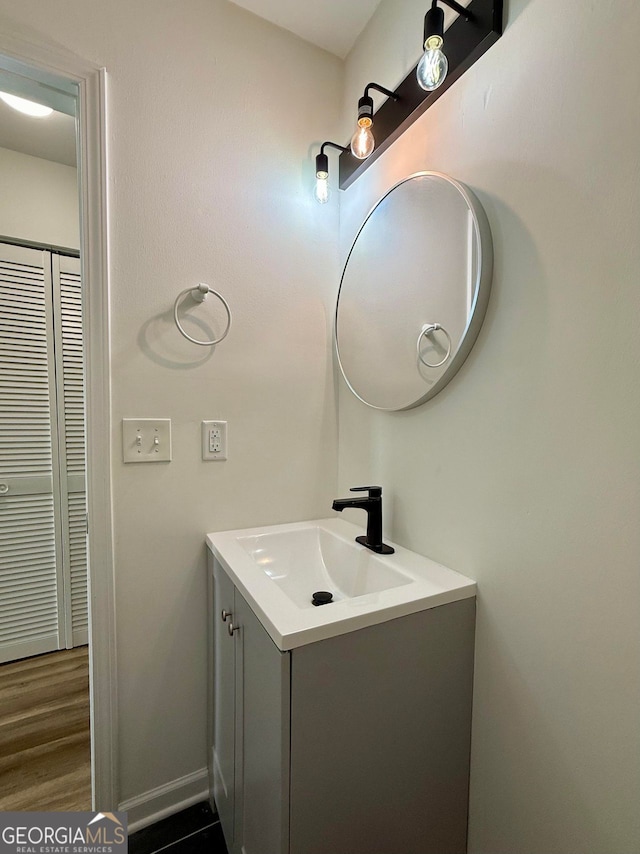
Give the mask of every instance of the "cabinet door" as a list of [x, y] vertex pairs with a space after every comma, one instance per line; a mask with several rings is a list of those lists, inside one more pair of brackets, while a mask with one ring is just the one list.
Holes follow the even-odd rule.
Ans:
[[236, 638], [237, 652], [242, 662], [238, 672], [241, 689], [238, 693], [237, 741], [236, 782], [237, 801], [236, 808], [237, 850], [240, 854], [287, 854], [289, 827], [289, 738], [290, 716], [290, 654], [278, 649], [240, 593], [236, 589], [234, 623], [240, 627]]
[[[229, 635], [228, 627], [231, 621], [235, 621], [234, 606], [234, 586], [219, 564], [213, 560], [213, 608], [209, 618], [213, 621], [213, 733], [210, 762], [213, 770], [213, 794], [228, 847], [232, 849], [234, 838], [235, 778], [236, 656], [235, 638]], [[231, 615], [224, 621], [222, 615], [223, 610]]]

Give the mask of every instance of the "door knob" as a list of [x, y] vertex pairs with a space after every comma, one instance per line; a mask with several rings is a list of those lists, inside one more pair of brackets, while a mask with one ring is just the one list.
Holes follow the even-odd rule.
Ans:
[[233, 636], [234, 632], [238, 631], [240, 627], [239, 626], [235, 626], [231, 623], [229, 623], [228, 628], [228, 632], [230, 636]]
[[232, 616], [231, 612], [226, 611], [226, 609], [222, 609], [221, 616], [221, 617], [224, 623], [227, 619]]

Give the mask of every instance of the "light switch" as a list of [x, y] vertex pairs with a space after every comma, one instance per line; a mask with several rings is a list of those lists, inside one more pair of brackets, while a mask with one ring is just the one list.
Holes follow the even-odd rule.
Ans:
[[227, 460], [227, 422], [223, 421], [202, 421], [202, 456], [203, 460]]
[[171, 419], [125, 418], [122, 422], [123, 448], [123, 459], [125, 463], [140, 462], [162, 462], [171, 461]]

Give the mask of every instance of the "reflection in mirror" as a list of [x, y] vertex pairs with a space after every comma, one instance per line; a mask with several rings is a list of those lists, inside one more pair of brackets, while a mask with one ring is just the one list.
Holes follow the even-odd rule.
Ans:
[[461, 366], [476, 338], [486, 310], [492, 273], [492, 246], [488, 220], [479, 202], [467, 188], [443, 174], [424, 172], [402, 180], [381, 199], [366, 218], [355, 239], [343, 271], [335, 317], [336, 348], [341, 369], [350, 390], [368, 406], [391, 411], [411, 408], [429, 399], [442, 389]]

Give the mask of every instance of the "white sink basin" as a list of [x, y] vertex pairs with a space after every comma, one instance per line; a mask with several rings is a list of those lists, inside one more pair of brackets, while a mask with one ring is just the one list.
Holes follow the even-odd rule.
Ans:
[[412, 582], [412, 578], [396, 569], [386, 560], [351, 540], [346, 540], [325, 527], [316, 524], [296, 530], [282, 530], [240, 537], [236, 539], [264, 573], [300, 608], [313, 608], [312, 594], [317, 591], [327, 591], [333, 594], [333, 601], [375, 593]]
[[[476, 587], [473, 581], [427, 558], [393, 544], [396, 550], [393, 555], [377, 555], [354, 541], [364, 531], [340, 518], [333, 518], [243, 530], [212, 533], [207, 536], [207, 546], [252, 608], [278, 647], [285, 650], [420, 611], [474, 596]], [[333, 593], [333, 602], [319, 607], [312, 604], [312, 594], [318, 591]]]

